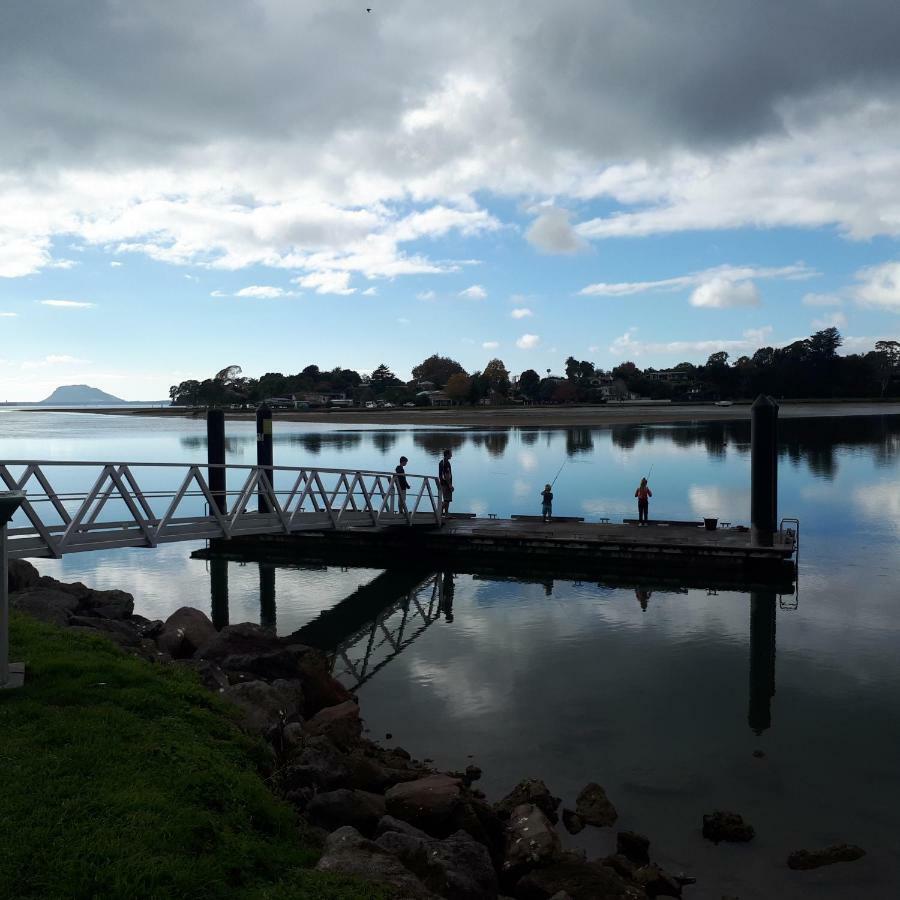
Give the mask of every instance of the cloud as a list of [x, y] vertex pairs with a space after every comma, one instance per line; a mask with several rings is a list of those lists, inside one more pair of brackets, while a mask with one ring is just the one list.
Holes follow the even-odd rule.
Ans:
[[847, 327], [847, 316], [842, 312], [838, 311], [813, 320], [812, 327], [817, 330], [833, 327], [840, 329]]
[[38, 302], [42, 305], [58, 308], [69, 308], [73, 309], [92, 308], [96, 305], [91, 302], [86, 302], [66, 300], [61, 300], [51, 299], [49, 300], [43, 300]]
[[465, 298], [479, 300], [484, 299], [488, 296], [486, 291], [480, 284], [475, 284], [459, 292], [459, 296]]
[[779, 267], [763, 267], [724, 265], [694, 272], [686, 275], [654, 281], [606, 283], [602, 282], [589, 285], [582, 289], [578, 294], [592, 296], [626, 296], [652, 292], [671, 292], [704, 285], [715, 280], [722, 280], [734, 282], [769, 279], [803, 280], [819, 276], [818, 272], [801, 263]]
[[411, 323], [411, 320], [407, 318], [403, 317], [399, 317], [395, 320], [400, 324], [403, 325], [407, 325]]
[[520, 349], [526, 350], [536, 348], [540, 342], [540, 336], [533, 334], [525, 333], [516, 340], [516, 346]]
[[801, 303], [806, 306], [817, 307], [831, 307], [843, 305], [843, 299], [839, 296], [832, 294], [808, 293], [803, 296]]
[[859, 283], [853, 288], [853, 295], [860, 305], [885, 309], [894, 312], [900, 312], [900, 262], [892, 261], [864, 269], [856, 273], [856, 278]]
[[482, 343], [482, 348], [491, 350], [496, 349], [500, 346], [498, 341], [486, 341]]
[[229, 296], [227, 293], [220, 290], [215, 290], [210, 293], [210, 297], [221, 298]]
[[272, 299], [286, 296], [290, 292], [285, 292], [282, 288], [273, 286], [253, 285], [238, 290], [235, 295], [237, 297], [245, 297], [263, 299]]
[[426, 301], [430, 301], [436, 299], [436, 295], [435, 291], [431, 290], [426, 290], [416, 294], [416, 298], [420, 300]]
[[293, 280], [301, 286], [307, 288], [314, 288], [316, 293], [323, 294], [350, 295], [354, 293], [357, 289], [349, 287], [350, 273], [337, 271], [319, 271], [305, 276], [301, 276]]
[[766, 343], [772, 332], [771, 325], [756, 329], [749, 329], [743, 332], [743, 337], [739, 339], [717, 339], [692, 341], [646, 342], [636, 339], [637, 328], [630, 328], [621, 336], [615, 339], [609, 349], [610, 353], [623, 358], [644, 356], [648, 354], [692, 356], [697, 359], [723, 350], [730, 353], [751, 353]]
[[121, 261], [114, 260], [109, 263], [110, 267], [116, 268], [121, 267], [124, 265]]
[[691, 306], [706, 308], [729, 308], [749, 306], [758, 306], [760, 301], [759, 293], [753, 282], [749, 281], [737, 282], [721, 277], [717, 277], [697, 287], [691, 294], [690, 301]]
[[513, 319], [522, 319], [527, 317], [531, 317], [533, 313], [531, 309], [526, 307], [520, 307], [512, 310], [510, 314]]
[[18, 317], [18, 313], [12, 312], [0, 312], [0, 317], [5, 318], [7, 318]]
[[583, 238], [579, 236], [570, 223], [570, 213], [566, 210], [554, 207], [550, 207], [542, 211], [529, 228], [525, 235], [528, 242], [542, 252], [552, 254], [571, 254], [585, 248], [588, 244]]
[[25, 361], [21, 364], [21, 368], [25, 370], [37, 369], [61, 365], [89, 365], [91, 361], [68, 355], [58, 355], [50, 354], [39, 360], [33, 360]]
[[374, 296], [378, 294], [377, 288], [373, 287], [369, 287], [362, 291], [362, 295], [367, 296]]

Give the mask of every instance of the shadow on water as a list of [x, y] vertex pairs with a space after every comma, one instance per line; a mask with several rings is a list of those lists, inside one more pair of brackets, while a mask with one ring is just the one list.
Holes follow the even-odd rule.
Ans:
[[[333, 675], [352, 691], [366, 683], [422, 635], [430, 625], [443, 616], [446, 623], [454, 623], [455, 573], [448, 570], [433, 572], [419, 569], [385, 570], [328, 609], [324, 610], [284, 639], [318, 648], [327, 653]], [[770, 588], [750, 591], [749, 638], [749, 696], [747, 722], [757, 736], [772, 727], [771, 704], [775, 691], [776, 617], [778, 594]], [[209, 560], [212, 617], [214, 625], [220, 629], [229, 623], [229, 559], [216, 555]], [[260, 625], [276, 629], [276, 572], [311, 568], [305, 565], [279, 565], [257, 561], [259, 576]], [[670, 582], [618, 580], [596, 584], [598, 598], [623, 587], [632, 588], [642, 610], [646, 611], [654, 593], [687, 594], [689, 589]], [[547, 597], [552, 597], [556, 580], [549, 576], [532, 577], [474, 574], [474, 579], [495, 582], [502, 581], [541, 585]], [[708, 588], [708, 594], [716, 594], [716, 588]]]

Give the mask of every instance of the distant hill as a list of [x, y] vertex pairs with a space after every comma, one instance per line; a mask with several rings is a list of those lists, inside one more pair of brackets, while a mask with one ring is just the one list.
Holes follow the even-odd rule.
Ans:
[[41, 401], [39, 405], [86, 405], [109, 404], [123, 405], [127, 402], [97, 388], [86, 385], [68, 385], [57, 387], [50, 396]]

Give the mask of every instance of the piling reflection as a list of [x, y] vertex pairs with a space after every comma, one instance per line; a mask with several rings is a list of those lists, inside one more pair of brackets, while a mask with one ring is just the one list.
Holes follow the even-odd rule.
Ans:
[[750, 597], [751, 606], [750, 617], [750, 654], [749, 677], [750, 687], [748, 723], [751, 728], [758, 736], [771, 726], [771, 701], [775, 694], [776, 613], [776, 595], [774, 591], [754, 591]]

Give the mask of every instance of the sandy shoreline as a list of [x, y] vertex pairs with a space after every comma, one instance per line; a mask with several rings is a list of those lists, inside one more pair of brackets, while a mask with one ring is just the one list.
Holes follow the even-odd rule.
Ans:
[[[448, 409], [423, 408], [386, 410], [274, 411], [272, 417], [279, 421], [374, 426], [385, 425], [483, 427], [591, 427], [604, 425], [747, 420], [750, 416], [750, 403], [721, 407], [705, 404], [655, 406], [590, 406], [464, 407]], [[900, 402], [853, 401], [801, 402], [784, 401], [780, 407], [780, 418], [840, 417], [875, 415], [900, 415]], [[28, 412], [69, 412], [73, 413], [154, 417], [205, 418], [205, 411], [180, 407], [158, 408], [120, 407], [96, 408], [30, 408]], [[255, 420], [254, 410], [225, 410], [227, 420]]]

